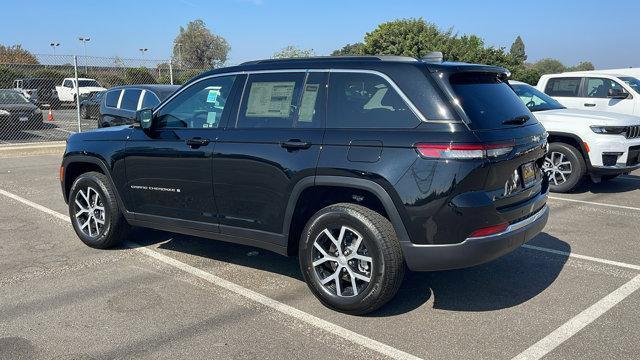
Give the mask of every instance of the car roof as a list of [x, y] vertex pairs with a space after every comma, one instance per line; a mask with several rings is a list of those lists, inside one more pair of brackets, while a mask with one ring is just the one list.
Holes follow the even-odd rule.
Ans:
[[425, 60], [420, 60], [415, 58], [403, 56], [384, 56], [334, 56], [299, 58], [277, 59], [265, 59], [245, 62], [235, 66], [220, 68], [207, 71], [195, 77], [195, 79], [221, 73], [269, 70], [310, 69], [343, 68], [354, 69], [381, 70], [399, 66], [412, 66], [425, 67], [432, 72], [455, 72], [470, 71], [487, 72], [508, 73], [508, 70], [501, 67], [485, 65], [456, 62], [445, 62]]
[[108, 90], [126, 89], [130, 88], [147, 90], [154, 92], [158, 91], [161, 92], [169, 91], [173, 91], [177, 90], [180, 86], [179, 85], [159, 84], [135, 84], [131, 85], [125, 85], [113, 87]]
[[632, 75], [627, 75], [611, 73], [596, 71], [578, 71], [574, 72], [567, 72], [551, 74], [546, 74], [542, 76], [549, 77], [565, 77], [586, 76], [593, 76], [626, 77]]

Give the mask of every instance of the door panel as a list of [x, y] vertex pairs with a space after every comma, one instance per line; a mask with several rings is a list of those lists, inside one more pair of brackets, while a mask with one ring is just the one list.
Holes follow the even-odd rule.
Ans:
[[264, 240], [272, 242], [283, 241], [281, 237], [270, 235], [283, 234], [284, 214], [293, 187], [302, 178], [315, 175], [315, 169], [322, 143], [326, 84], [326, 73], [297, 73], [253, 74], [249, 76], [235, 121], [231, 120], [217, 143], [214, 156], [214, 183], [215, 197], [220, 215], [221, 232], [233, 235], [250, 237], [258, 231], [263, 232]]

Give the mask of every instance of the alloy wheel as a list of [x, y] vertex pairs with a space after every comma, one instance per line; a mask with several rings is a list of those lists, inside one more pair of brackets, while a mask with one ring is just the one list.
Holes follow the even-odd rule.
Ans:
[[543, 169], [549, 176], [550, 181], [552, 181], [556, 186], [565, 183], [572, 173], [572, 167], [571, 163], [563, 153], [559, 152], [552, 152], [547, 154], [543, 165]]
[[74, 208], [75, 214], [75, 219], [79, 229], [86, 235], [90, 237], [96, 237], [100, 235], [105, 225], [105, 208], [99, 193], [93, 188], [89, 186], [86, 189], [82, 189], [77, 192], [74, 200], [75, 204]]
[[364, 291], [370, 283], [373, 269], [373, 260], [363, 240], [363, 236], [353, 229], [342, 225], [339, 229], [330, 229], [326, 228], [314, 239], [312, 254], [312, 261], [313, 272], [319, 282], [329, 293], [342, 297], [356, 296]]

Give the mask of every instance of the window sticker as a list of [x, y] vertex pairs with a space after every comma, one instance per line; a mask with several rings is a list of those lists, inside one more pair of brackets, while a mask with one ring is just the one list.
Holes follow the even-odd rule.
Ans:
[[204, 123], [204, 127], [213, 128], [217, 127], [218, 125], [217, 126], [220, 116], [219, 118], [218, 112], [208, 112], [207, 115], [207, 119], [205, 125]]
[[312, 122], [315, 111], [315, 105], [319, 89], [319, 84], [306, 84], [300, 106], [298, 121], [301, 122]]
[[221, 87], [220, 86], [216, 86], [214, 87], [208, 87], [209, 91], [207, 95], [207, 99], [206, 102], [209, 103], [217, 103], [218, 97], [220, 95], [220, 91]]
[[246, 117], [267, 117], [288, 118], [290, 114], [293, 97], [295, 82], [254, 82], [251, 86], [247, 103]]

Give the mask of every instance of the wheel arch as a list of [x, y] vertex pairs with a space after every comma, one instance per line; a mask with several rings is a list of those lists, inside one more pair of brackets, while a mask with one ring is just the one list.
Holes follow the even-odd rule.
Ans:
[[[409, 236], [399, 212], [389, 193], [379, 184], [370, 180], [358, 178], [338, 176], [310, 176], [300, 180], [294, 187], [286, 207], [283, 228], [283, 232], [287, 239], [287, 251], [289, 255], [296, 254], [300, 234], [310, 216], [321, 208], [337, 202], [349, 202], [359, 204], [363, 201], [378, 212], [385, 211], [381, 214], [390, 220], [400, 241], [410, 241]], [[302, 202], [310, 191], [326, 191], [335, 190], [329, 193], [335, 197], [335, 201], [331, 200], [320, 202], [309, 208], [305, 208]], [[351, 196], [362, 196], [365, 198], [360, 200], [345, 198], [344, 194], [351, 194]], [[340, 194], [335, 194], [336, 189]]]
[[549, 136], [547, 140], [548, 143], [559, 142], [567, 144], [572, 146], [576, 148], [581, 154], [588, 169], [592, 168], [591, 167], [591, 162], [589, 157], [589, 153], [586, 148], [585, 143], [580, 137], [574, 134], [561, 132], [550, 131], [548, 132]]

